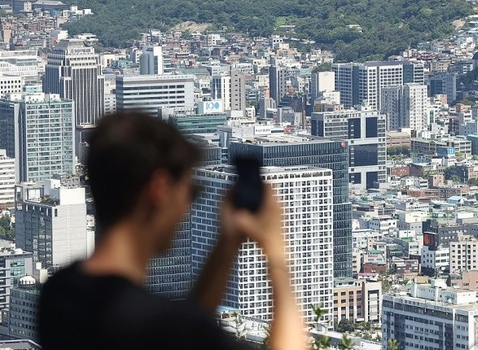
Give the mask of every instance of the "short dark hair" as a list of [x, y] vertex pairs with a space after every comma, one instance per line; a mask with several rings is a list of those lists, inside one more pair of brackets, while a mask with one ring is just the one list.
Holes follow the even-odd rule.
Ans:
[[97, 235], [118, 222], [133, 211], [143, 190], [153, 174], [158, 169], [165, 169], [174, 180], [179, 180], [185, 173], [200, 161], [200, 150], [193, 144], [187, 141], [177, 129], [155, 117], [139, 112], [119, 112], [101, 118], [91, 136], [89, 142], [89, 150], [87, 160], [87, 176], [94, 202], [97, 231]]

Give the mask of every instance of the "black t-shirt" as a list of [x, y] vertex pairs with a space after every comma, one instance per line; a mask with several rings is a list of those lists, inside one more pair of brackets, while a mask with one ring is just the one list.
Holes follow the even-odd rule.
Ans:
[[95, 276], [82, 273], [78, 262], [52, 276], [43, 287], [39, 306], [39, 338], [44, 350], [68, 350], [113, 349], [117, 350], [150, 349], [250, 349], [246, 344], [240, 343], [225, 333], [217, 324], [216, 320], [195, 303], [191, 301], [172, 302], [147, 293], [144, 289], [119, 276]]

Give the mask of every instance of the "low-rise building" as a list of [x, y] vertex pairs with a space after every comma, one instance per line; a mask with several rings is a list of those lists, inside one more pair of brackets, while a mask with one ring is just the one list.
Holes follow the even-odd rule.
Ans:
[[400, 350], [433, 349], [476, 349], [476, 324], [478, 324], [478, 305], [476, 299], [476, 292], [446, 287], [445, 280], [432, 280], [430, 284], [422, 284], [412, 283], [409, 295], [384, 295], [382, 305], [382, 341], [385, 349], [389, 349], [387, 342], [390, 338], [396, 340], [400, 345]]
[[337, 324], [340, 320], [345, 319], [354, 322], [372, 322], [376, 323], [380, 322], [380, 318], [382, 291], [381, 282], [363, 280], [359, 280], [351, 278], [334, 278], [334, 322]]

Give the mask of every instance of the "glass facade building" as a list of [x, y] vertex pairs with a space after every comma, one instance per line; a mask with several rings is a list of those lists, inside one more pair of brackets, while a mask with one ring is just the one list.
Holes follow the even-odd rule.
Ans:
[[358, 110], [353, 109], [331, 112], [322, 112], [312, 113], [311, 122], [311, 133], [315, 136], [325, 137], [330, 139], [347, 140], [349, 152], [349, 180], [354, 186], [362, 189], [366, 189], [374, 187], [376, 183], [383, 183], [387, 181], [386, 166], [386, 115], [364, 107]]
[[347, 143], [342, 141], [336, 141], [319, 138], [300, 136], [280, 137], [266, 137], [258, 138], [253, 142], [232, 142], [229, 147], [229, 158], [232, 162], [236, 156], [249, 155], [258, 158], [263, 166], [290, 166], [313, 165], [333, 169], [333, 225], [334, 235], [333, 239], [334, 247], [334, 277], [352, 277], [352, 208], [349, 199], [349, 157]]
[[0, 101], [0, 148], [5, 148], [8, 156], [16, 159], [16, 176], [19, 181], [40, 181], [50, 178], [55, 174], [74, 173], [74, 105], [72, 101], [62, 99], [56, 94], [33, 93], [31, 94], [9, 94]]
[[202, 133], [213, 133], [217, 132], [217, 125], [224, 125], [226, 121], [226, 113], [212, 113], [210, 114], [203, 114], [181, 115], [173, 115], [169, 116], [168, 121], [170, 124], [174, 126], [184, 134], [186, 135]]

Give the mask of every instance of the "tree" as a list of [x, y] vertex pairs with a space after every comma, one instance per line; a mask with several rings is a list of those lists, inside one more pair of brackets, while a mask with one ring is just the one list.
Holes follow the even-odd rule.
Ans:
[[395, 339], [388, 339], [387, 343], [389, 348], [388, 350], [399, 350], [399, 344], [397, 340]]
[[315, 67], [312, 71], [312, 73], [320, 72], [331, 71], [332, 69], [332, 63], [328, 62], [324, 63], [323, 63]]
[[474, 178], [470, 178], [470, 180], [469, 178], [467, 182], [468, 184], [469, 185], [474, 186], [478, 186], [478, 179]]
[[354, 344], [353, 340], [349, 338], [345, 333], [344, 335], [343, 333], [341, 342], [339, 345], [339, 349], [342, 350], [351, 350], [354, 348]]
[[15, 232], [11, 225], [11, 219], [9, 215], [4, 215], [4, 216], [0, 218], [0, 239], [13, 240], [15, 236]]
[[337, 331], [341, 333], [348, 332], [352, 332], [355, 330], [355, 326], [353, 322], [348, 320], [349, 319], [341, 319], [337, 327]]
[[[323, 328], [327, 328], [321, 323], [322, 318], [328, 313], [325, 309], [322, 309], [322, 303], [318, 306], [310, 305], [312, 309], [315, 316], [314, 319], [314, 324], [310, 326], [318, 331], [323, 331]], [[331, 341], [330, 337], [320, 334], [314, 341], [314, 345], [316, 349], [329, 349], [331, 346]]]

